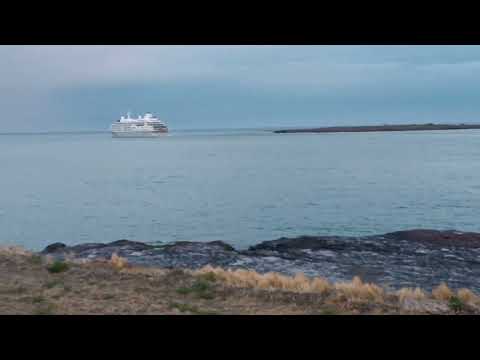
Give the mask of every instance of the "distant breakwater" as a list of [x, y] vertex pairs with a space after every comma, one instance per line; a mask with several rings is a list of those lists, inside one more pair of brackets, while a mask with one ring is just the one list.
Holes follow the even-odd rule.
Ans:
[[408, 131], [421, 131], [444, 130], [455, 130], [476, 129], [480, 129], [480, 124], [414, 124], [410, 125], [386, 125], [364, 126], [342, 126], [330, 127], [308, 128], [274, 130], [273, 132], [278, 134], [291, 133], [328, 133], [351, 132], [385, 132]]
[[254, 270], [261, 273], [274, 272], [290, 275], [301, 272], [308, 276], [320, 276], [333, 281], [343, 281], [350, 280], [355, 276], [359, 276], [365, 281], [395, 288], [418, 286], [430, 290], [443, 281], [453, 288], [469, 288], [480, 293], [480, 233], [466, 233], [457, 231], [409, 230], [380, 235], [359, 237], [325, 236], [305, 236], [294, 238], [281, 238], [276, 240], [263, 242], [246, 250], [237, 250], [223, 241], [201, 242], [181, 242], [157, 245], [125, 240], [104, 244], [99, 243], [70, 246], [60, 243], [50, 244], [41, 253], [60, 259], [70, 257], [87, 260], [100, 260], [109, 259], [114, 253], [127, 259], [132, 265], [171, 268], [197, 269], [207, 265], [229, 269], [245, 269]]

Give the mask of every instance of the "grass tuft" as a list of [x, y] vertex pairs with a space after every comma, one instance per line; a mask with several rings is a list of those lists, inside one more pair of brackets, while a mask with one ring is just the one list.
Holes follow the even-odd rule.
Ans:
[[325, 308], [327, 309], [322, 309], [319, 314], [320, 315], [339, 315], [339, 313], [337, 309], [329, 308]]
[[462, 288], [457, 291], [457, 297], [462, 301], [467, 304], [474, 304], [478, 303], [480, 299], [479, 298], [474, 292], [468, 289]]
[[272, 272], [264, 274], [260, 274], [255, 271], [241, 269], [233, 270], [226, 270], [219, 268], [215, 268], [207, 266], [194, 272], [197, 275], [213, 274], [216, 279], [220, 279], [228, 285], [235, 287], [258, 288], [268, 290], [280, 290], [315, 293], [325, 294], [332, 290], [332, 285], [326, 280], [322, 278], [309, 278], [300, 272], [293, 277], [286, 276]]
[[214, 272], [207, 272], [203, 274], [201, 274], [200, 273], [199, 278], [205, 281], [210, 282], [214, 282], [218, 279], [217, 278]]
[[114, 267], [119, 270], [123, 269], [123, 268], [127, 267], [128, 264], [128, 260], [125, 258], [119, 256], [115, 253], [113, 253], [109, 262]]
[[175, 308], [179, 310], [180, 312], [184, 313], [188, 312], [197, 315], [214, 315], [217, 313], [209, 311], [201, 310], [196, 306], [187, 304], [179, 303], [170, 303], [170, 308]]
[[32, 256], [32, 253], [26, 250], [22, 247], [18, 246], [0, 246], [0, 254], [9, 255], [29, 256]]
[[59, 273], [67, 271], [69, 269], [69, 265], [66, 263], [62, 261], [57, 261], [59, 260], [55, 261], [51, 264], [47, 266], [47, 270], [51, 273]]
[[45, 286], [47, 289], [51, 289], [58, 286], [62, 285], [62, 282], [58, 280], [52, 280], [54, 281], [50, 281], [46, 283], [45, 282]]
[[45, 302], [45, 298], [42, 296], [36, 296], [31, 299], [32, 303], [37, 304]]
[[458, 297], [457, 296], [453, 296], [449, 299], [448, 304], [449, 308], [453, 311], [457, 313], [466, 310], [466, 306], [464, 302]]
[[44, 303], [39, 306], [33, 311], [33, 315], [53, 315], [55, 311], [55, 305], [51, 303]]
[[39, 255], [32, 255], [29, 260], [30, 260], [30, 263], [34, 265], [41, 265], [43, 261], [41, 256]]
[[192, 286], [179, 288], [175, 291], [182, 295], [187, 295], [192, 294], [198, 298], [209, 300], [214, 298], [213, 290], [211, 282], [201, 279], [197, 279]]
[[427, 295], [424, 291], [417, 287], [417, 288], [414, 289], [410, 288], [403, 288], [399, 290], [395, 293], [397, 295], [400, 302], [403, 302], [407, 300], [412, 300], [421, 301], [427, 299]]
[[441, 284], [432, 290], [432, 295], [434, 299], [441, 301], [448, 301], [455, 295], [451, 289], [444, 283], [441, 283]]
[[349, 300], [362, 301], [372, 301], [380, 303], [384, 303], [384, 298], [385, 292], [382, 288], [374, 284], [368, 283], [363, 283], [359, 277], [354, 277], [351, 282], [340, 282], [335, 284], [335, 289], [342, 295]]

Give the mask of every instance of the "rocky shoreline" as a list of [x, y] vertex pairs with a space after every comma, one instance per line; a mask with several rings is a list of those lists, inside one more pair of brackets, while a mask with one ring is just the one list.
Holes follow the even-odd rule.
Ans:
[[105, 244], [82, 244], [73, 246], [57, 243], [47, 246], [40, 254], [50, 255], [58, 259], [73, 258], [79, 260], [95, 260], [110, 259], [113, 253], [125, 258], [133, 265], [174, 269], [197, 269], [207, 265], [229, 269], [245, 269], [254, 270], [260, 273], [275, 272], [287, 275], [292, 275], [301, 272], [308, 276], [321, 276], [333, 282], [350, 280], [357, 275], [367, 282], [371, 282], [394, 289], [405, 287], [419, 287], [429, 290], [443, 282], [454, 289], [467, 288], [480, 293], [480, 233], [469, 233], [456, 231], [410, 230], [380, 235], [359, 237], [321, 236], [305, 236], [294, 238], [281, 238], [276, 240], [263, 242], [246, 250], [237, 250], [223, 241], [203, 242], [179, 242], [162, 245], [156, 245], [126, 240], [121, 240]]

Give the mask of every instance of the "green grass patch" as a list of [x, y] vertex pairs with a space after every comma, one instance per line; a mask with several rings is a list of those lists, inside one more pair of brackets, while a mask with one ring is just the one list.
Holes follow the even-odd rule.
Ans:
[[203, 279], [197, 279], [192, 286], [188, 287], [182, 287], [177, 289], [176, 292], [182, 295], [187, 295], [191, 294], [198, 298], [209, 300], [214, 298], [213, 288], [211, 282]]
[[339, 313], [336, 309], [330, 308], [325, 308], [320, 311], [320, 315], [339, 315]]
[[62, 285], [62, 282], [58, 280], [52, 280], [54, 281], [50, 281], [46, 283], [45, 282], [45, 286], [47, 289], [51, 289], [58, 286]]
[[50, 303], [46, 303], [41, 305], [33, 311], [33, 315], [53, 315], [55, 310], [55, 305]]
[[215, 315], [216, 313], [211, 311], [207, 311], [199, 309], [197, 306], [187, 304], [179, 303], [171, 303], [170, 306], [171, 308], [175, 308], [179, 310], [180, 312], [184, 313], [188, 312], [197, 315]]
[[459, 298], [456, 296], [452, 296], [449, 301], [448, 304], [449, 307], [452, 311], [457, 312], [461, 312], [465, 310], [466, 310], [466, 306], [464, 302]]
[[42, 296], [36, 296], [31, 299], [32, 303], [37, 304], [45, 302], [45, 298]]
[[34, 265], [41, 265], [43, 261], [41, 256], [39, 255], [32, 255], [29, 260], [30, 260], [30, 263]]
[[177, 293], [183, 295], [187, 295], [191, 293], [192, 291], [193, 290], [189, 287], [181, 287], [176, 290]]
[[202, 274], [197, 277], [200, 279], [209, 282], [215, 282], [217, 281], [217, 277], [216, 277], [215, 273], [211, 272], [207, 272], [209, 273]]
[[47, 266], [47, 270], [51, 273], [59, 273], [67, 271], [69, 269], [69, 265], [66, 263], [62, 261], [56, 261], [51, 264], [52, 265]]

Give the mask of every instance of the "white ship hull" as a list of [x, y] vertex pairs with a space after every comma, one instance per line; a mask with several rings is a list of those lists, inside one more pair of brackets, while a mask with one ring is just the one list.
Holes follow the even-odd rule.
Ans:
[[124, 132], [112, 132], [112, 137], [115, 138], [151, 138], [165, 136], [169, 133], [167, 131], [147, 132], [148, 131], [142, 132], [138, 131], [134, 131], [130, 132], [126, 131]]

